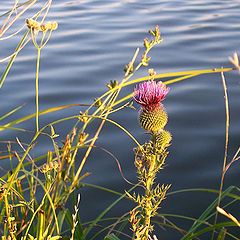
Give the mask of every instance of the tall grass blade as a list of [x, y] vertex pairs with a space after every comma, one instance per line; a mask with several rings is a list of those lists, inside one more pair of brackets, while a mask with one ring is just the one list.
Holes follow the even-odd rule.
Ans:
[[0, 121], [14, 113], [18, 110], [22, 108], [24, 106], [22, 105], [18, 107], [9, 112], [1, 117], [0, 116]]
[[38, 218], [37, 233], [37, 239], [42, 239], [45, 228], [45, 213], [41, 210], [39, 210], [38, 213]]
[[[97, 222], [99, 222], [104, 215], [110, 210], [111, 210], [113, 206], [117, 204], [119, 201], [125, 197], [126, 197], [126, 192], [125, 194], [121, 194], [123, 195], [121, 196], [108, 207], [93, 221], [84, 233], [84, 238], [86, 238], [86, 237], [90, 231], [91, 231], [95, 224], [97, 224]], [[139, 185], [136, 185], [132, 187], [128, 192], [130, 192], [138, 186]]]
[[[216, 207], [218, 202], [218, 198], [212, 202], [212, 203], [202, 214], [198, 219], [192, 226], [189, 230], [187, 234], [180, 239], [183, 240], [188, 240], [192, 239], [192, 235], [197, 229], [197, 228], [201, 226], [203, 221], [206, 221], [211, 213]], [[233, 186], [229, 186], [222, 194], [221, 199], [222, 199], [228, 195], [235, 187]]]
[[[89, 105], [81, 104], [69, 104], [71, 105], [66, 105], [58, 107], [56, 107], [45, 110], [39, 112], [39, 116], [42, 115], [53, 112], [61, 110], [69, 107], [80, 106], [87, 106]], [[17, 124], [25, 121], [35, 117], [36, 115], [36, 113], [29, 115], [25, 117], [19, 119], [9, 123], [3, 126], [2, 127], [6, 128]], [[0, 131], [4, 130], [4, 129], [0, 127]]]
[[60, 233], [62, 231], [62, 227], [65, 219], [66, 217], [67, 211], [70, 211], [68, 209], [64, 209], [60, 211], [57, 217], [58, 221], [59, 229]]
[[113, 233], [111, 233], [111, 234], [104, 238], [104, 240], [121, 240]]
[[[222, 223], [221, 223], [207, 227], [191, 235], [191, 237], [187, 239], [199, 239], [198, 237], [204, 234], [208, 233], [213, 230], [215, 229], [219, 229], [217, 230], [222, 231], [220, 230], [226, 227], [232, 227], [236, 226], [236, 224], [232, 222], [224, 222]], [[240, 240], [240, 238], [226, 231], [226, 236], [232, 237], [230, 239]]]
[[217, 240], [224, 240], [226, 236], [226, 229], [221, 229], [219, 234]]
[[15, 50], [15, 54], [13, 55], [6, 68], [1, 78], [0, 83], [0, 88], [1, 88], [6, 77], [16, 57], [19, 52], [20, 49], [22, 45], [28, 34], [29, 30], [28, 29], [23, 37]]

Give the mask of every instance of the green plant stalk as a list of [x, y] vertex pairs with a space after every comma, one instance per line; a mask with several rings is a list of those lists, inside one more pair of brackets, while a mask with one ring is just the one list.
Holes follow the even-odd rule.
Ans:
[[11, 145], [9, 142], [8, 147], [9, 161], [10, 161], [11, 171], [13, 171], [13, 167], [12, 158], [11, 149]]
[[[41, 42], [41, 48], [42, 48], [46, 45], [50, 38], [53, 30], [50, 30], [50, 31], [46, 40], [43, 44], [43, 42]], [[43, 33], [44, 35], [45, 37], [45, 32]]]
[[[127, 81], [130, 76], [132, 76], [132, 74], [128, 75], [134, 63], [139, 52], [139, 48], [138, 47], [131, 61], [123, 79], [120, 84], [116, 87], [108, 91], [104, 94], [98, 98], [99, 100], [105, 98], [103, 97], [107, 96], [105, 100], [104, 100], [102, 104], [104, 106], [108, 101], [108, 108], [106, 108], [106, 112], [107, 112], [105, 116], [107, 118], [106, 116], [111, 113], [109, 110], [110, 109], [111, 109], [119, 93], [120, 92], [125, 81]], [[92, 120], [92, 118], [91, 118], [87, 120], [82, 129], [82, 131], [84, 131], [86, 127]], [[93, 116], [95, 116], [101, 109], [102, 108], [98, 108], [92, 115]], [[89, 106], [89, 108], [85, 111], [87, 112], [95, 105], [95, 101], [93, 104]], [[101, 115], [105, 114], [105, 112], [104, 110], [101, 114]]]
[[[18, 13], [16, 17], [14, 17], [12, 21], [3, 29], [0, 30], [2, 30], [0, 34], [0, 37], [4, 34], [17, 19], [28, 9], [33, 5], [34, 5], [37, 0], [34, 0], [20, 12]], [[14, 8], [11, 10], [16, 9], [15, 5]]]
[[27, 170], [22, 170], [25, 174], [29, 174], [29, 175], [33, 176], [40, 186], [41, 186], [45, 193], [40, 204], [35, 212], [34, 212], [32, 217], [30, 221], [27, 229], [25, 234], [24, 240], [26, 240], [27, 234], [28, 233], [36, 215], [40, 209], [41, 209], [44, 204], [45, 198], [47, 198], [51, 207], [53, 214], [52, 218], [56, 219], [55, 220], [56, 230], [58, 235], [60, 234], [59, 227], [57, 219], [56, 211], [54, 205], [54, 204], [50, 195], [50, 193], [48, 189], [47, 190], [41, 180], [31, 173], [26, 171]]
[[[225, 149], [223, 165], [221, 180], [220, 185], [218, 201], [217, 206], [219, 207], [220, 205], [222, 192], [223, 188], [223, 184], [225, 173], [227, 158], [228, 147], [229, 131], [229, 108], [228, 97], [226, 83], [225, 78], [223, 72], [221, 72], [221, 75], [223, 84], [224, 92], [225, 101], [226, 119], [226, 128], [225, 145]], [[214, 221], [214, 225], [216, 225], [217, 221], [218, 213], [216, 210], [216, 213]], [[213, 230], [211, 239], [215, 238], [214, 237], [214, 228]]]
[[[24, 41], [26, 38], [30, 30], [28, 29], [24, 35], [20, 42], [15, 50], [14, 54], [12, 55], [11, 59], [8, 64], [2, 76], [1, 77], [0, 84], [0, 88], [1, 88], [6, 77], [16, 57], [19, 52], [28, 42], [31, 38], [29, 38], [24, 44]], [[38, 0], [30, 0], [26, 2], [17, 6], [15, 9], [16, 9], [26, 4], [31, 3], [27, 6], [19, 13], [17, 15], [3, 30], [0, 34], [0, 38], [2, 36], [4, 32], [6, 32], [9, 27], [28, 9]], [[44, 9], [44, 6], [37, 14], [35, 19], [35, 21]], [[48, 7], [45, 15], [46, 15], [51, 5], [51, 1], [49, 1], [49, 5]], [[11, 10], [6, 13], [0, 16], [0, 17], [11, 12]], [[45, 17], [44, 15], [44, 17], [43, 20]]]
[[2, 76], [1, 77], [0, 84], [0, 88], [1, 88], [6, 77], [16, 57], [19, 52], [20, 51], [24, 41], [26, 38], [28, 34], [29, 30], [27, 30], [20, 42], [15, 50], [15, 51], [4, 72]]
[[38, 217], [36, 218], [38, 218], [37, 222], [38, 220], [37, 227], [37, 239], [43, 239], [43, 235], [45, 228], [45, 215], [43, 211], [39, 210], [38, 213]]
[[[201, 225], [205, 222], [204, 224], [209, 222], [209, 219], [213, 218], [216, 212], [212, 213], [216, 208], [218, 200], [218, 198], [216, 198], [207, 208], [196, 221], [195, 220], [193, 224], [191, 227], [188, 231], [186, 235], [181, 238], [181, 240], [188, 240], [192, 239], [191, 237]], [[221, 199], [223, 199], [228, 196], [235, 198], [234, 196], [230, 196], [232, 195], [231, 192], [237, 188], [233, 186], [229, 186], [221, 195]], [[239, 196], [236, 196], [237, 199], [239, 199]]]
[[[128, 196], [127, 195], [126, 193], [124, 194], [123, 194], [109, 206], [102, 212], [100, 214], [90, 225], [84, 232], [84, 235], [83, 237], [85, 240], [88, 234], [91, 230], [102, 218], [106, 213], [110, 210], [122, 199]], [[135, 189], [138, 185], [133, 186], [130, 190], [129, 188], [128, 192], [130, 192]]]
[[3, 25], [2, 26], [1, 30], [0, 31], [2, 36], [4, 28], [5, 27], [7, 23], [14, 11], [15, 9], [16, 11], [16, 5], [17, 7], [18, 0], [16, 0], [13, 7], [12, 8], [9, 13], [9, 14], [6, 19]]
[[[8, 229], [10, 230], [11, 224], [11, 221], [10, 214], [8, 201], [7, 194], [4, 195], [5, 208], [7, 219]], [[10, 234], [12, 240], [15, 240], [16, 239], [14, 235], [11, 231], [9, 231], [9, 235]]]
[[[30, 193], [31, 199], [34, 198], [33, 189], [33, 182], [31, 178], [31, 182], [29, 179], [27, 175], [25, 176], [28, 183], [30, 187]], [[18, 154], [17, 153], [16, 151], [15, 154], [19, 162], [21, 161], [21, 160]], [[24, 164], [23, 166], [22, 164], [22, 168], [25, 170]], [[19, 180], [16, 180], [16, 184], [18, 181]], [[33, 167], [35, 165], [32, 165], [32, 169]], [[12, 192], [13, 190], [15, 188], [12, 188]]]
[[40, 60], [40, 56], [41, 48], [38, 48], [37, 51], [37, 61], [36, 76], [36, 82], [35, 80], [36, 86], [36, 130], [38, 133], [39, 129], [39, 95], [38, 97], [39, 91], [39, 70]]
[[[21, 4], [20, 3], [17, 7], [16, 5], [16, 10], [21, 7], [33, 1], [31, 0], [29, 0], [25, 2]], [[12, 11], [12, 9], [6, 12], [1, 15], [0, 14], [0, 18], [8, 14]]]
[[[31, 185], [30, 189], [30, 193], [31, 199], [33, 199], [35, 194], [34, 191], [34, 179], [31, 175], [31, 183], [30, 187]], [[34, 164], [32, 164], [32, 170], [31, 171], [33, 175], [34, 173]], [[24, 170], [24, 165], [23, 168]]]
[[43, 43], [46, 33], [47, 32], [43, 32], [41, 40], [39, 45], [38, 45], [35, 37], [35, 33], [34, 33], [32, 28], [31, 27], [31, 32], [32, 40], [34, 44], [37, 49], [37, 58], [36, 75], [35, 85], [36, 91], [36, 101], [35, 99], [36, 105], [36, 130], [38, 133], [39, 129], [39, 75], [40, 61], [40, 57], [41, 49], [45, 46], [47, 42], [50, 38], [52, 30], [49, 35], [49, 36], [44, 44]]
[[9, 112], [1, 117], [0, 116], [0, 121], [14, 113], [18, 110], [22, 108], [24, 106], [22, 105], [18, 107]]
[[147, 240], [150, 231], [151, 225], [150, 227], [151, 222], [152, 212], [152, 208], [153, 208], [151, 200], [152, 190], [153, 183], [156, 176], [156, 171], [154, 171], [155, 167], [156, 160], [156, 156], [157, 155], [153, 156], [148, 172], [148, 178], [146, 182], [146, 188], [145, 192], [146, 206], [144, 210], [145, 210], [145, 225], [146, 229], [143, 240]]
[[[16, 180], [17, 177], [20, 170], [22, 166], [22, 164], [27, 155], [31, 148], [34, 143], [38, 137], [40, 133], [41, 132], [37, 132], [34, 137], [30, 144], [26, 150], [24, 154], [19, 162], [19, 163], [12, 175], [9, 177], [7, 182], [8, 186], [6, 190], [6, 195], [9, 192], [12, 187], [12, 186]], [[44, 128], [43, 129], [44, 131]]]
[[[107, 110], [103, 119], [88, 149], [86, 152], [78, 169], [71, 185], [69, 189], [69, 193], [67, 194], [70, 194], [73, 188], [77, 182], [79, 176], [86, 161], [88, 156], [90, 153], [94, 144], [97, 139], [104, 124], [107, 119], [108, 115], [110, 114], [110, 110], [112, 106], [116, 100], [121, 90], [121, 87], [119, 87], [115, 95], [113, 93], [113, 97], [109, 100], [110, 106], [109, 104], [110, 109]], [[126, 76], [130, 70], [137, 56], [138, 52], [138, 50], [137, 50], [128, 68], [124, 78], [121, 83], [120, 86], [127, 80], [125, 78]]]
[[[4, 126], [0, 126], [0, 131], [3, 131], [5, 129], [11, 129], [23, 131], [22, 129], [13, 128], [9, 127], [25, 121], [36, 117], [36, 113], [32, 114], [27, 116], [14, 121], [6, 124]], [[71, 105], [66, 105], [58, 107], [50, 108], [46, 110], [39, 112], [39, 115], [41, 115], [57, 111], [70, 107], [79, 106], [87, 106], [89, 105], [79, 104], [69, 104]], [[72, 118], [77, 118], [80, 116], [75, 116]], [[48, 127], [52, 124], [48, 124], [46, 127]], [[70, 118], [67, 118], [62, 121], [64, 121]], [[45, 129], [45, 127], [43, 128]]]
[[78, 151], [78, 148], [82, 145], [78, 142], [75, 147], [75, 150], [74, 150], [72, 158], [70, 163], [69, 164], [67, 171], [66, 171], [67, 173], [65, 177], [65, 181], [70, 174], [70, 170], [72, 170], [71, 173], [72, 177], [71, 175], [71, 179], [75, 178], [74, 177], [75, 161], [76, 156]]
[[[52, 123], [45, 126], [38, 132], [36, 133], [28, 147], [24, 153], [24, 154], [20, 160], [18, 165], [11, 176], [8, 180], [8, 186], [6, 190], [7, 190], [7, 194], [15, 181], [14, 179], [17, 178], [19, 172], [22, 166], [22, 164], [27, 155], [32, 147], [34, 143], [40, 134], [44, 134], [43, 132], [46, 128], [56, 124], [64, 121], [73, 119], [77, 119], [79, 116], [74, 116], [65, 118], [52, 122]], [[21, 177], [18, 179], [22, 179]], [[7, 178], [6, 174], [4, 177], [6, 176]], [[1, 179], [2, 181], [2, 178]]]
[[[217, 73], [219, 72], [232, 71], [236, 69], [232, 68], [221, 68], [219, 69], [199, 70], [197, 70], [181, 72], [167, 73], [155, 75], [155, 79], [169, 78], [170, 77], [181, 76], [183, 77], [175, 78], [170, 80], [164, 81], [164, 85], [165, 83], [166, 85], [182, 81], [199, 75], [210, 73]], [[143, 81], [150, 80], [150, 76], [148, 76], [146, 77], [139, 78], [125, 83], [121, 86], [123, 87], [141, 82]], [[115, 106], [133, 97], [133, 93], [132, 93], [115, 102], [113, 106]], [[107, 95], [110, 92], [117, 89], [120, 86], [118, 86], [115, 88], [110, 90], [104, 94], [98, 99], [100, 99]]]

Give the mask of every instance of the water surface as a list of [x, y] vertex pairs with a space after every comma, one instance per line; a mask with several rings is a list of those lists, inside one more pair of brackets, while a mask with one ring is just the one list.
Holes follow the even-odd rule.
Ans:
[[[150, 53], [152, 58], [149, 68], [153, 68], [158, 73], [226, 67], [232, 67], [227, 56], [232, 56], [234, 51], [239, 51], [240, 28], [240, 1], [234, 0], [220, 1], [206, 1], [202, 0], [192, 1], [161, 1], [153, 0], [145, 1], [129, 0], [117, 1], [107, 0], [103, 1], [95, 0], [69, 1], [58, 0], [53, 3], [47, 19], [57, 21], [59, 26], [42, 52], [40, 68], [40, 83], [39, 90], [40, 110], [73, 103], [91, 104], [93, 99], [106, 91], [106, 84], [113, 79], [120, 81], [124, 76], [123, 68], [131, 59], [137, 47], [142, 48], [143, 39], [148, 36], [147, 31], [158, 24], [164, 41]], [[169, 116], [167, 128], [174, 136], [165, 168], [159, 175], [159, 183], [172, 184], [171, 191], [188, 188], [218, 188], [224, 154], [225, 134], [225, 121], [224, 94], [220, 74], [201, 75], [193, 79], [171, 85], [171, 89], [164, 103]], [[36, 51], [31, 41], [19, 54], [1, 90], [0, 99], [1, 116], [21, 104], [26, 104], [22, 109], [1, 123], [2, 124], [35, 112], [35, 87]], [[124, 176], [133, 182], [137, 182], [132, 149], [136, 145], [122, 131], [110, 124], [106, 124], [96, 144], [112, 152], [120, 161]], [[122, 192], [130, 187], [121, 177], [115, 161], [105, 153], [94, 149], [83, 171], [93, 173], [85, 181]], [[171, 195], [166, 199], [159, 211], [163, 213], [183, 214], [192, 217], [198, 217], [217, 195], [192, 193]], [[230, 142], [228, 160], [232, 158], [239, 145], [239, 106], [240, 76], [235, 72], [225, 74], [228, 86], [230, 109]], [[115, 200], [116, 196], [85, 187], [81, 192], [80, 212], [83, 222], [93, 219], [106, 207]], [[125, 109], [110, 117], [128, 129], [142, 144], [147, 138], [137, 121], [137, 111]], [[0, 42], [0, 57], [4, 58], [13, 52], [24, 33], [24, 30], [15, 38]], [[41, 126], [60, 118], [78, 114], [80, 107], [40, 117]], [[226, 174], [225, 187], [233, 184], [239, 186], [239, 164], [235, 163]], [[108, 216], [119, 216], [129, 211], [134, 205], [130, 206], [128, 201], [124, 201], [114, 208]], [[33, 157], [52, 149], [50, 141], [42, 139], [32, 153]], [[171, 230], [162, 230], [159, 239], [180, 239], [181, 234]], [[74, 122], [69, 122], [56, 128], [60, 136], [59, 141], [63, 140]], [[41, 5], [37, 5], [12, 27], [13, 32], [24, 23], [26, 17], [31, 17]], [[15, 140], [16, 131], [2, 131], [0, 140]], [[31, 130], [35, 127], [34, 119], [18, 126]], [[1, 13], [10, 8], [10, 1], [1, 0]], [[27, 133], [17, 136], [23, 141], [28, 142], [32, 139]], [[147, 68], [143, 68], [136, 74], [135, 78], [147, 75]], [[190, 222], [178, 220], [179, 227], [190, 227]], [[8, 171], [9, 163], [2, 161], [1, 166]], [[88, 130], [90, 134], [94, 132], [96, 125], [92, 124]], [[130, 86], [123, 90], [129, 94], [135, 86]], [[7, 63], [1, 63], [0, 67], [1, 75]], [[6, 150], [6, 143], [1, 143], [0, 151]]]

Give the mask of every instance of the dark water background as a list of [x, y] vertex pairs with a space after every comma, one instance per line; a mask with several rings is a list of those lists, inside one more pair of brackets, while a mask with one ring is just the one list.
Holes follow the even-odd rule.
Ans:
[[[130, 0], [116, 1], [108, 0], [102, 1], [98, 0], [66, 1], [54, 1], [47, 18], [58, 22], [59, 26], [42, 52], [40, 67], [40, 85], [39, 90], [40, 110], [67, 104], [78, 103], [91, 104], [93, 99], [106, 91], [106, 83], [113, 79], [120, 81], [124, 75], [123, 68], [131, 59], [137, 47], [142, 47], [142, 41], [148, 35], [147, 31], [158, 24], [164, 41], [150, 53], [152, 58], [149, 68], [153, 68], [158, 73], [207, 69], [232, 66], [227, 57], [232, 56], [234, 51], [239, 51], [240, 27], [240, 0], [192, 1], [160, 1], [154, 0], [142, 1]], [[165, 169], [159, 174], [158, 183], [173, 184], [169, 192], [187, 188], [218, 188], [221, 172], [224, 153], [225, 135], [225, 119], [224, 94], [220, 74], [201, 75], [193, 79], [171, 85], [171, 89], [164, 103], [169, 116], [167, 128], [174, 135]], [[18, 56], [0, 92], [0, 116], [20, 105], [25, 104], [24, 108], [2, 122], [1, 125], [35, 112], [35, 85], [36, 49], [30, 42]], [[122, 192], [130, 187], [121, 177], [115, 161], [101, 150], [93, 150], [83, 171], [93, 173], [85, 181]], [[96, 144], [104, 147], [115, 155], [121, 163], [124, 176], [132, 182], [136, 182], [136, 170], [134, 166], [132, 148], [136, 146], [122, 131], [110, 124], [106, 124]], [[198, 217], [217, 195], [193, 192], [170, 195], [164, 202], [159, 212], [181, 214], [192, 217]], [[230, 115], [230, 136], [228, 161], [233, 157], [239, 145], [240, 136], [239, 119], [240, 115], [239, 108], [240, 77], [237, 72], [225, 73], [229, 93]], [[117, 196], [86, 187], [81, 192], [80, 212], [83, 222], [93, 219], [106, 207], [115, 200]], [[129, 108], [110, 116], [132, 133], [142, 144], [147, 138], [137, 121], [137, 112]], [[1, 59], [13, 52], [25, 31], [22, 31], [18, 36], [9, 40], [0, 42], [0, 55]], [[81, 108], [74, 108], [40, 117], [41, 126], [60, 118], [77, 114]], [[226, 174], [225, 187], [233, 184], [239, 186], [239, 164], [235, 163]], [[51, 142], [41, 137], [32, 153], [33, 158], [52, 149]], [[133, 207], [129, 201], [123, 201], [114, 208], [108, 216], [121, 216]], [[26, 17], [31, 17], [42, 4], [41, 0], [35, 7], [22, 17], [9, 32], [13, 32], [23, 24]], [[60, 137], [58, 141], [63, 140], [74, 122], [68, 122], [55, 128]], [[160, 230], [159, 239], [179, 239], [181, 235], [173, 230]], [[0, 140], [15, 140], [16, 131], [1, 131]], [[9, 9], [11, 1], [1, 0], [0, 14]], [[32, 130], [35, 126], [34, 119], [17, 126]], [[29, 142], [32, 137], [28, 134], [18, 134], [19, 139], [24, 142]], [[180, 227], [190, 228], [191, 222], [176, 220]], [[235, 205], [230, 211], [236, 216], [240, 216], [239, 205]], [[135, 78], [147, 75], [147, 68], [143, 68], [136, 74]], [[2, 161], [0, 166], [7, 170], [10, 164], [6, 161]], [[98, 125], [94, 124], [87, 130], [92, 134]], [[133, 85], [124, 89], [127, 95], [133, 90]], [[6, 143], [0, 143], [0, 151], [6, 151]], [[0, 64], [1, 75], [6, 66], [6, 62]]]

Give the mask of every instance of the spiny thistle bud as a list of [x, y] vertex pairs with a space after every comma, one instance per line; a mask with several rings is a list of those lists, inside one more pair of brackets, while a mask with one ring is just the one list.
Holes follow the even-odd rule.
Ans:
[[172, 139], [171, 133], [167, 131], [164, 130], [158, 133], [153, 135], [151, 141], [152, 139], [152, 141], [157, 148], [164, 148], [168, 146]]
[[167, 123], [168, 117], [166, 112], [165, 111], [161, 102], [165, 99], [166, 94], [169, 92], [169, 88], [166, 88], [165, 84], [161, 81], [157, 83], [154, 81], [150, 81], [139, 84], [138, 90], [136, 86], [134, 93], [135, 91], [135, 95], [133, 97], [135, 101], [141, 105], [141, 108], [139, 114], [139, 121], [141, 125], [144, 129], [148, 131], [152, 131], [154, 133], [160, 131], [164, 128]]
[[168, 119], [167, 113], [164, 111], [163, 107], [157, 107], [156, 109], [150, 110], [142, 108], [139, 113], [139, 121], [142, 127], [143, 128], [147, 131], [157, 132], [158, 131], [163, 129], [167, 123]]

